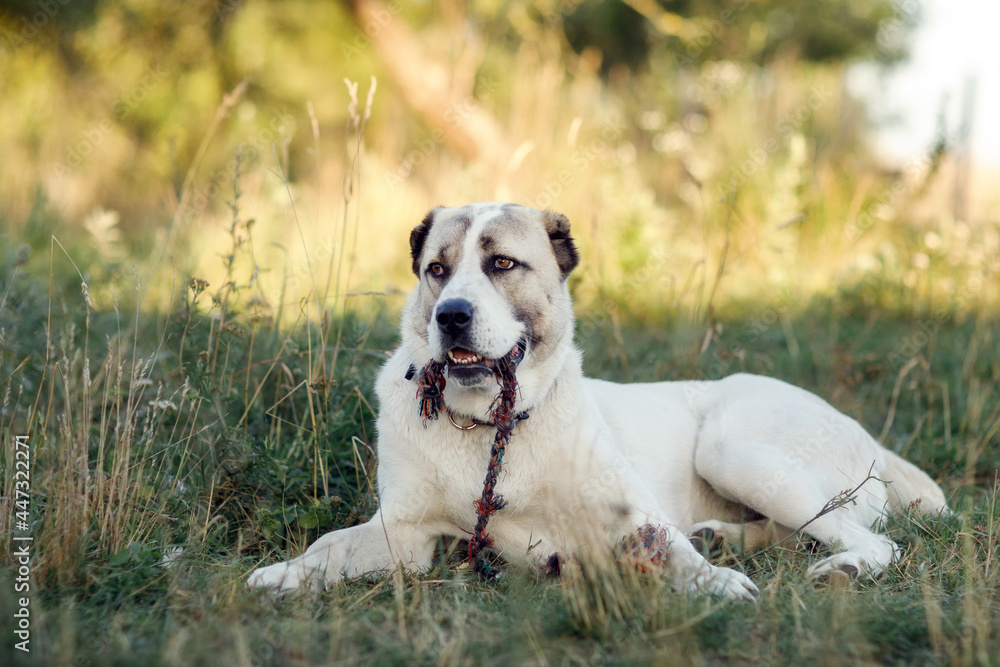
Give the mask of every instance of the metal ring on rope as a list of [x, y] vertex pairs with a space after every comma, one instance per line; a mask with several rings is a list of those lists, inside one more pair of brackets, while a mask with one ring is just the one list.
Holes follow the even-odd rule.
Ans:
[[474, 429], [481, 424], [474, 419], [470, 425], [464, 426], [458, 423], [455, 419], [450, 409], [447, 412], [450, 421], [452, 425], [458, 429], [465, 431], [469, 431]]

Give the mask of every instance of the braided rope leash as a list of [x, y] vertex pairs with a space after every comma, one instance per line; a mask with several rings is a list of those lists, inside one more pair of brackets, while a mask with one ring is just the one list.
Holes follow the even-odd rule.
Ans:
[[426, 429], [428, 419], [434, 420], [438, 419], [439, 414], [446, 409], [443, 394], [446, 382], [445, 377], [445, 364], [432, 359], [421, 369], [418, 381], [417, 398], [419, 402], [419, 413]]
[[[486, 528], [490, 517], [507, 504], [501, 495], [495, 492], [495, 486], [502, 468], [503, 455], [519, 416], [514, 411], [517, 392], [516, 367], [523, 351], [516, 349], [506, 356], [493, 362], [493, 373], [501, 388], [490, 409], [491, 419], [496, 430], [481, 496], [475, 503], [477, 519], [473, 533], [469, 541], [468, 558], [474, 572], [484, 579], [496, 579], [501, 571], [489, 561], [485, 552], [494, 543]], [[418, 380], [417, 398], [419, 403], [419, 413], [426, 428], [427, 420], [436, 420], [446, 409], [443, 397], [446, 364], [432, 359], [421, 369]]]
[[491, 408], [491, 418], [496, 427], [496, 432], [491, 450], [491, 457], [488, 465], [481, 498], [475, 504], [477, 515], [477, 521], [472, 537], [469, 542], [469, 560], [472, 567], [481, 577], [489, 579], [496, 578], [500, 573], [486, 558], [484, 550], [492, 546], [492, 538], [486, 531], [486, 526], [491, 516], [507, 504], [501, 495], [495, 493], [494, 488], [502, 467], [502, 458], [516, 422], [514, 410], [517, 388], [514, 364], [503, 358], [494, 366], [494, 373], [501, 389]]

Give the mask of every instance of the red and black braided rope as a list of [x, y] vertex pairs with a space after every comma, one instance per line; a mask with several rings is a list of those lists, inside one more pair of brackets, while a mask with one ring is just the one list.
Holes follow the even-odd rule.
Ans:
[[[477, 514], [477, 520], [469, 543], [468, 558], [472, 569], [484, 579], [495, 579], [500, 573], [486, 555], [487, 549], [492, 546], [492, 538], [486, 530], [490, 517], [505, 506], [504, 498], [494, 490], [502, 468], [503, 456], [518, 417], [514, 410], [517, 392], [515, 352], [493, 362], [494, 375], [501, 389], [491, 407], [491, 420], [497, 429], [491, 451], [481, 497], [474, 503]], [[421, 370], [418, 382], [419, 413], [425, 425], [428, 419], [436, 419], [446, 408], [443, 398], [446, 365], [433, 359]]]
[[469, 541], [469, 560], [474, 570], [483, 578], [495, 578], [499, 573], [486, 557], [485, 550], [492, 545], [492, 539], [485, 529], [490, 517], [497, 511], [504, 507], [506, 503], [500, 494], [495, 493], [495, 486], [502, 468], [503, 455], [517, 421], [514, 406], [516, 400], [517, 386], [515, 375], [515, 365], [505, 358], [498, 361], [494, 368], [494, 374], [501, 387], [500, 391], [491, 408], [491, 418], [496, 428], [496, 432], [481, 497], [476, 503], [477, 521], [472, 537]]
[[445, 377], [445, 364], [432, 359], [421, 369], [418, 381], [417, 398], [419, 402], [419, 413], [422, 418], [425, 428], [428, 419], [436, 420], [441, 412], [446, 409], [443, 394], [446, 382]]

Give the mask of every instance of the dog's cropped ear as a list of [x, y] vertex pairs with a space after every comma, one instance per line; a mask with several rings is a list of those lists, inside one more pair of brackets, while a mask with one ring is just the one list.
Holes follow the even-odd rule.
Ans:
[[559, 267], [561, 272], [564, 281], [579, 262], [579, 253], [570, 234], [570, 223], [564, 215], [550, 211], [543, 211], [545, 228], [547, 232]]
[[434, 220], [435, 214], [442, 207], [436, 207], [428, 213], [420, 224], [411, 231], [410, 236], [410, 241], [412, 264], [412, 269], [415, 275], [419, 278], [420, 274], [420, 263], [423, 247]]

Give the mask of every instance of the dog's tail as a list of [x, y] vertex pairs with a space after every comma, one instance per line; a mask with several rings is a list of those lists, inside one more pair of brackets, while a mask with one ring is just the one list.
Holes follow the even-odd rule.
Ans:
[[890, 483], [887, 486], [890, 505], [894, 511], [901, 512], [913, 504], [924, 514], [937, 514], [948, 511], [944, 493], [931, 477], [914, 465], [891, 451], [886, 450], [885, 459], [884, 480]]

